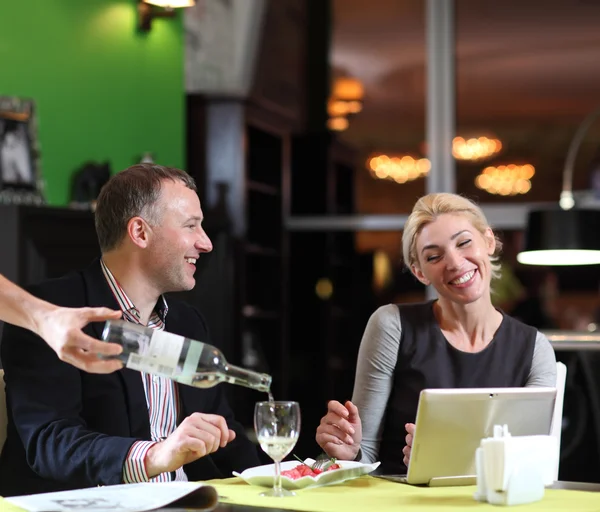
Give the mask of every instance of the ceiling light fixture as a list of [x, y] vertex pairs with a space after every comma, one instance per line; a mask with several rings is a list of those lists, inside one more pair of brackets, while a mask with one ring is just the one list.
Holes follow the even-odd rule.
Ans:
[[452, 152], [454, 157], [459, 160], [474, 161], [482, 160], [490, 158], [498, 153], [502, 148], [502, 144], [500, 140], [483, 136], [476, 138], [472, 138], [466, 139], [462, 137], [454, 137], [452, 145]]
[[[502, 142], [498, 139], [481, 135], [477, 137], [471, 137], [457, 136], [452, 139], [452, 155], [457, 160], [471, 162], [479, 162], [484, 160], [488, 160], [498, 155], [503, 148]], [[428, 154], [428, 146], [426, 140], [420, 144], [420, 151], [424, 154]]]
[[349, 126], [348, 117], [358, 113], [362, 110], [364, 91], [363, 85], [358, 79], [350, 77], [340, 77], [335, 79], [330, 97], [328, 101], [327, 108], [329, 119], [327, 125], [330, 130], [337, 131], [343, 131]]
[[358, 79], [350, 77], [341, 77], [336, 79], [334, 83], [332, 96], [336, 99], [348, 102], [362, 102], [364, 95], [364, 88], [362, 83]]
[[329, 130], [341, 132], [347, 129], [349, 125], [349, 122], [347, 118], [343, 116], [337, 116], [335, 117], [330, 117], [327, 121], [327, 126]]
[[423, 158], [414, 158], [410, 155], [398, 156], [390, 156], [383, 154], [378, 154], [370, 157], [367, 161], [367, 167], [373, 177], [379, 179], [386, 179], [401, 184], [408, 182], [427, 175], [431, 167], [429, 159]]
[[157, 17], [173, 17], [175, 13], [174, 9], [181, 8], [191, 7], [195, 5], [195, 0], [138, 0], [138, 9], [139, 29], [144, 32], [150, 31], [152, 20]]
[[489, 166], [482, 170], [480, 174], [475, 179], [475, 185], [491, 194], [501, 195], [505, 196], [521, 194], [525, 194], [531, 190], [531, 179], [535, 173], [535, 168], [530, 164], [521, 165], [511, 164], [506, 165]]
[[572, 189], [574, 165], [579, 148], [589, 128], [600, 114], [600, 108], [597, 108], [584, 119], [570, 144], [563, 173], [563, 184], [558, 207], [534, 210], [529, 213], [525, 237], [524, 250], [518, 254], [517, 259], [520, 263], [531, 265], [566, 266], [600, 264], [600, 232], [597, 227], [600, 223], [600, 209], [581, 209], [576, 207]]

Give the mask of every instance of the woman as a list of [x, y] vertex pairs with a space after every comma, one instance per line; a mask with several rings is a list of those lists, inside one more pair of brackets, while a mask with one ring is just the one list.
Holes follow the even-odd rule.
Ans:
[[469, 200], [454, 194], [440, 193], [425, 196], [418, 200], [404, 227], [403, 242], [404, 262], [418, 280], [436, 290], [439, 299], [421, 304], [391, 305], [382, 306], [371, 316], [364, 333], [359, 353], [353, 399], [343, 404], [332, 400], [316, 434], [316, 441], [328, 455], [344, 460], [381, 461], [383, 473], [404, 473], [409, 459], [420, 390], [431, 388], [554, 386], [556, 381], [556, 363], [553, 349], [544, 335], [495, 309], [492, 304], [490, 283], [499, 273], [498, 254], [502, 246], [489, 226], [481, 209]]

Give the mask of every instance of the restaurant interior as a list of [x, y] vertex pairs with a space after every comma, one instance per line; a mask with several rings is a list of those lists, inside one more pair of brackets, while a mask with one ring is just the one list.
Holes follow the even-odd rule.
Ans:
[[[229, 362], [272, 375], [274, 398], [300, 402], [303, 432], [293, 453], [314, 458], [319, 450], [313, 435], [329, 401], [351, 399], [359, 345], [369, 316], [382, 304], [424, 301], [432, 295], [401, 263], [402, 226], [417, 199], [428, 192], [457, 192], [478, 202], [504, 244], [501, 277], [494, 286], [495, 306], [550, 335], [558, 358], [568, 369], [563, 413], [560, 480], [600, 483], [600, 263], [555, 262], [523, 263], [517, 259], [532, 241], [558, 235], [544, 224], [547, 211], [559, 212], [554, 224], [590, 249], [600, 250], [600, 231], [594, 222], [600, 209], [600, 2], [585, 0], [448, 0], [427, 11], [426, 0], [197, 0], [189, 7], [168, 9], [136, 0], [63, 0], [24, 2], [0, 1], [0, 153], [13, 123], [26, 127], [24, 168], [13, 173], [0, 163], [0, 273], [23, 287], [85, 266], [99, 254], [93, 220], [94, 201], [107, 177], [142, 160], [183, 169], [195, 178], [213, 251], [199, 258], [195, 289], [177, 294], [198, 308], [208, 320], [212, 343], [221, 347]], [[254, 402], [266, 398], [256, 391], [224, 384], [238, 419], [252, 432]]]

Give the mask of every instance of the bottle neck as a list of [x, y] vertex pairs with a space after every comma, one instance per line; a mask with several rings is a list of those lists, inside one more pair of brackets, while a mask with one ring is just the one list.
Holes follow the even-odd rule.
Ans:
[[226, 369], [225, 373], [227, 376], [228, 383], [244, 386], [259, 391], [269, 393], [272, 379], [270, 375], [256, 372], [243, 368], [227, 363], [225, 369]]

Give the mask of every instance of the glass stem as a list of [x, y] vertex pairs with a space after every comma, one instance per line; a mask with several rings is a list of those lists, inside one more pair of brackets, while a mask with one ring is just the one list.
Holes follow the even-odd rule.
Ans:
[[273, 490], [275, 495], [281, 495], [282, 493], [282, 481], [280, 463], [279, 461], [274, 461], [275, 463], [275, 477], [274, 486]]

